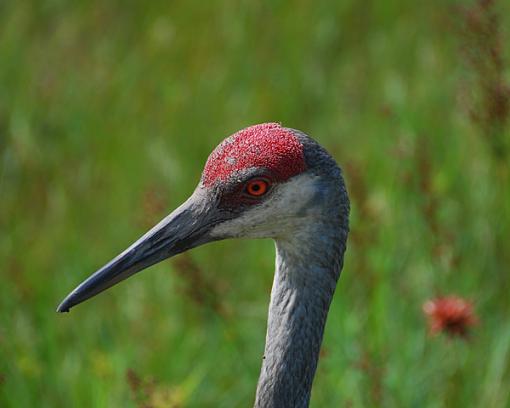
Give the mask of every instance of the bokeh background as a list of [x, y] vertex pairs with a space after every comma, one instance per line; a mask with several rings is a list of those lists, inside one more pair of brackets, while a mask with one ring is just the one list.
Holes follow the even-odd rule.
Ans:
[[[167, 214], [193, 191], [208, 154], [225, 136], [251, 124], [274, 121], [308, 132], [331, 152], [344, 169], [352, 203], [351, 232], [345, 266], [330, 313], [311, 403], [312, 407], [510, 407], [510, 196], [509, 192], [510, 2], [490, 0], [456, 1], [260, 1], [250, 0], [122, 1], [0, 1], [0, 407], [249, 407], [253, 401], [263, 349], [267, 308], [273, 273], [274, 249], [271, 241], [234, 241], [214, 243], [157, 265], [64, 315], [57, 315], [54, 308], [71, 289]], [[468, 336], [430, 335], [422, 309], [425, 300], [452, 293], [471, 301], [479, 320]]]

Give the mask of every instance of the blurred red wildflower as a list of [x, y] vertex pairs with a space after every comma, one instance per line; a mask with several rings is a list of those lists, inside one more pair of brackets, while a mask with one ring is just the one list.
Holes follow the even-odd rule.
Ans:
[[422, 308], [424, 313], [428, 319], [429, 329], [431, 334], [435, 334], [443, 332], [451, 336], [459, 336], [464, 337], [468, 335], [470, 327], [478, 323], [478, 319], [474, 312], [472, 303], [456, 295], [449, 295], [429, 300], [424, 303]]

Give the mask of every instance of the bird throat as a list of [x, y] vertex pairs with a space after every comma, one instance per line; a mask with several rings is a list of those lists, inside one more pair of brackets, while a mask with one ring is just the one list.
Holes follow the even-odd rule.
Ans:
[[303, 251], [303, 246], [294, 241], [303, 241], [296, 237], [292, 240], [276, 240], [276, 269], [271, 296], [265, 349], [262, 366], [257, 388], [255, 408], [304, 408], [309, 406], [312, 384], [316, 369], [327, 316], [341, 267], [345, 247], [340, 238], [331, 236], [326, 246], [323, 240], [318, 247], [309, 246]]

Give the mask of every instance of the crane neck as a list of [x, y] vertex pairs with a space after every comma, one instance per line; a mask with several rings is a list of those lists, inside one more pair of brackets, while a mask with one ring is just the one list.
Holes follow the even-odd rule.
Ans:
[[327, 316], [342, 265], [347, 231], [329, 220], [314, 223], [313, 231], [301, 232], [290, 237], [276, 240], [276, 268], [270, 302], [265, 349], [262, 366], [257, 388], [255, 408], [301, 408], [308, 407], [311, 393], [312, 384], [316, 369]]

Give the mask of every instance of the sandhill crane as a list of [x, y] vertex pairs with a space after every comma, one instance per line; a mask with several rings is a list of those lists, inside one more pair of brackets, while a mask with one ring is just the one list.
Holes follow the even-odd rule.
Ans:
[[141, 270], [172, 256], [208, 242], [230, 238], [273, 238], [276, 246], [276, 268], [270, 301], [265, 349], [255, 400], [255, 407], [273, 408], [308, 407], [327, 315], [342, 266], [348, 231], [349, 202], [341, 171], [332, 157], [316, 142], [302, 132], [272, 122], [249, 127], [234, 134], [221, 143], [208, 158], [199, 184], [189, 199], [123, 252], [88, 278], [66, 297], [58, 307], [58, 312], [64, 312]]

